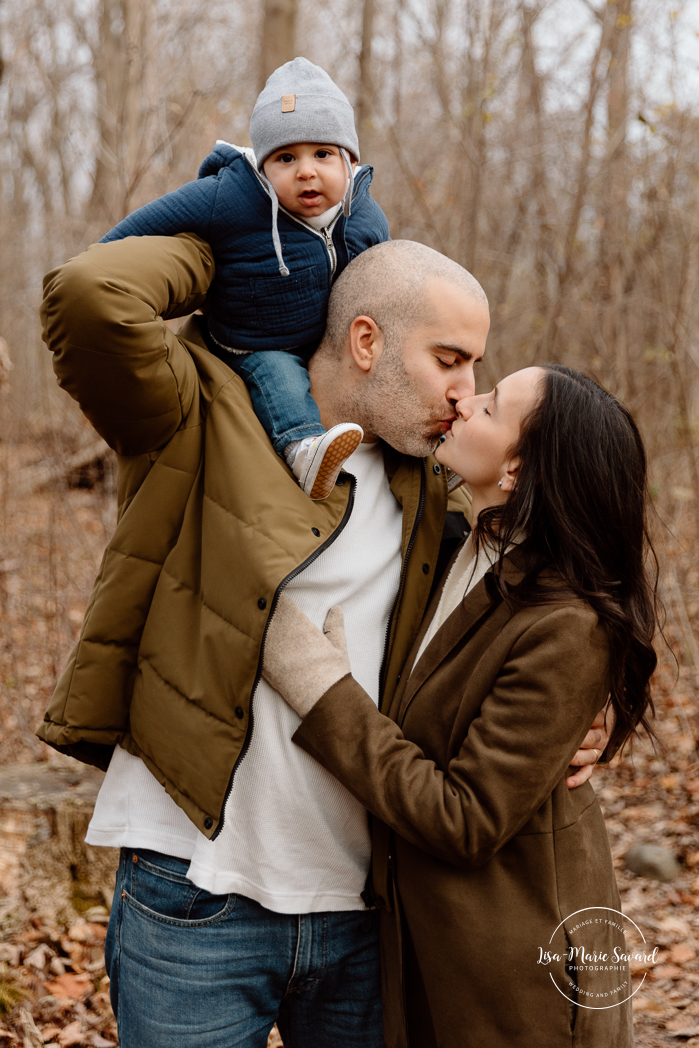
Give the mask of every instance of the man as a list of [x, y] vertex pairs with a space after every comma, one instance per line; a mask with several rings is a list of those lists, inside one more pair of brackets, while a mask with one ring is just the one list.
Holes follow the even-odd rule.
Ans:
[[[283, 588], [318, 625], [334, 603], [344, 605], [352, 671], [378, 703], [388, 702], [421, 621], [434, 580], [447, 511], [447, 480], [430, 453], [455, 418], [454, 403], [474, 390], [474, 366], [483, 356], [489, 324], [487, 301], [478, 283], [458, 265], [420, 244], [390, 241], [360, 255], [340, 276], [331, 297], [326, 334], [308, 370], [325, 427], [350, 416], [367, 434], [327, 502], [309, 504], [264, 434], [240, 379], [204, 347], [195, 318], [176, 336], [163, 322], [202, 307], [214, 272], [209, 246], [190, 234], [171, 238], [134, 238], [94, 247], [47, 276], [42, 315], [58, 378], [119, 456], [119, 523], [104, 558], [79, 639], [39, 733], [45, 742], [108, 770], [87, 840], [123, 848], [107, 945], [108, 965], [122, 1048], [211, 1048], [262, 1045], [276, 1020], [287, 1048], [382, 1045], [375, 904], [391, 906], [385, 842], [376, 841], [372, 896], [364, 891], [372, 846], [365, 812], [337, 782], [289, 741], [299, 720], [260, 677], [265, 630]], [[600, 732], [587, 742], [600, 748]]]

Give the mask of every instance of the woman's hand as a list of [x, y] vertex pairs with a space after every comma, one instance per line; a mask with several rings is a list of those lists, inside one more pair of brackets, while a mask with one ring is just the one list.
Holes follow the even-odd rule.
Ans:
[[331, 608], [326, 618], [322, 633], [287, 595], [281, 594], [266, 635], [263, 664], [263, 675], [268, 682], [301, 717], [305, 717], [329, 688], [350, 673], [342, 611], [339, 606]]
[[566, 779], [566, 783], [569, 788], [574, 788], [581, 785], [591, 777], [596, 764], [609, 743], [610, 734], [614, 724], [614, 711], [609, 705], [602, 709], [595, 719], [580, 747], [571, 761], [571, 765], [581, 768], [580, 770]]

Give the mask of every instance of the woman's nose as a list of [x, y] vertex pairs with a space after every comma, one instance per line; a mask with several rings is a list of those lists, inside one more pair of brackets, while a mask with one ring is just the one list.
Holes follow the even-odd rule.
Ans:
[[462, 419], [466, 420], [470, 418], [473, 412], [473, 403], [476, 397], [464, 397], [455, 404], [455, 409], [457, 413]]

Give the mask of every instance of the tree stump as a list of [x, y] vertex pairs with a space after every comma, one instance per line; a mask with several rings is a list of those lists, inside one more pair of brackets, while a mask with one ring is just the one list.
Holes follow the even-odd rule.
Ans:
[[0, 768], [0, 894], [3, 910], [25, 908], [33, 914], [68, 924], [97, 907], [110, 909], [118, 859], [118, 850], [90, 847], [84, 840], [98, 791], [104, 775], [96, 769], [71, 761], [69, 765], [57, 765], [52, 763], [12, 765]]

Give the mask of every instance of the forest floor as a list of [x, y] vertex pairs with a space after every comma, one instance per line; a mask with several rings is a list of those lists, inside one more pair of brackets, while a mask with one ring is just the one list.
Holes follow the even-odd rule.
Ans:
[[[699, 691], [691, 662], [692, 646], [676, 615], [669, 621], [668, 636], [681, 661], [679, 672], [668, 655], [663, 653], [656, 684], [657, 724], [660, 746], [655, 752], [647, 741], [637, 745], [633, 754], [595, 772], [594, 783], [604, 811], [625, 913], [640, 927], [650, 948], [658, 947], [657, 964], [649, 969], [634, 999], [636, 1045], [646, 1047], [685, 1044], [699, 1048], [699, 766], [695, 744], [699, 736]], [[104, 546], [114, 526], [114, 497], [102, 488], [67, 488], [13, 498], [6, 478], [28, 458], [0, 446], [0, 474], [7, 481], [0, 499], [0, 704], [0, 764], [47, 760], [47, 749], [33, 737], [70, 646], [76, 638]], [[85, 1045], [100, 1048], [117, 1043], [103, 956], [106, 913], [87, 914], [69, 926], [59, 927], [0, 902], [0, 1048]], [[624, 856], [633, 843], [663, 844], [679, 858], [681, 873], [668, 884], [633, 876], [625, 867]], [[682, 556], [672, 562], [671, 571], [685, 580], [690, 569]], [[699, 605], [683, 605], [684, 626], [699, 613]], [[274, 1033], [269, 1044], [281, 1045]]]

